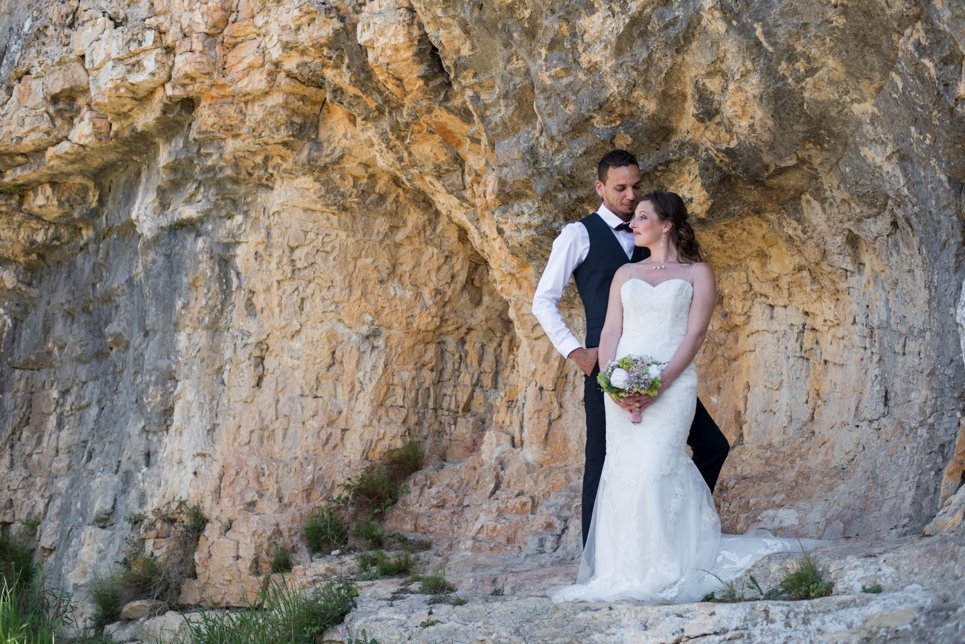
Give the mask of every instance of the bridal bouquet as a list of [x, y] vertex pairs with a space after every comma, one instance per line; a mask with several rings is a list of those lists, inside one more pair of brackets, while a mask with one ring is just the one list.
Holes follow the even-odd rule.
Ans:
[[[627, 355], [616, 360], [608, 362], [604, 369], [598, 374], [597, 379], [603, 391], [620, 400], [628, 395], [641, 393], [652, 396], [656, 394], [662, 384], [661, 373], [666, 364], [647, 356], [635, 355]], [[641, 412], [631, 412], [631, 422], [638, 424], [641, 420]]]

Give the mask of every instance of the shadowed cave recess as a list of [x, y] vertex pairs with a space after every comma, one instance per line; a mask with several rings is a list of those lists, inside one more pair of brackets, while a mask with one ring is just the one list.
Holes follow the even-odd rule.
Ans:
[[[74, 2], [0, 3], [2, 109], [0, 113], [0, 297], [3, 361], [0, 367], [0, 525], [40, 518], [39, 544], [53, 579], [77, 587], [122, 552], [131, 517], [180, 498], [200, 505], [210, 520], [195, 554], [197, 577], [181, 595], [187, 603], [236, 604], [257, 584], [268, 543], [296, 540], [307, 512], [336, 493], [338, 484], [410, 437], [423, 441], [429, 457], [387, 519], [387, 527], [430, 538], [440, 551], [572, 556], [578, 552], [583, 423], [580, 376], [549, 346], [528, 307], [556, 231], [597, 206], [592, 189], [596, 160], [612, 146], [632, 149], [640, 160], [646, 188], [669, 188], [687, 197], [699, 238], [718, 276], [719, 301], [698, 365], [701, 397], [733, 445], [716, 496], [726, 532], [761, 526], [785, 536], [890, 538], [920, 533], [961, 486], [962, 320], [963, 45], [953, 10], [926, 3], [824, 2], [631, 3], [619, 16], [597, 3], [529, 3], [335, 2]], [[573, 292], [562, 303], [568, 320], [579, 330], [581, 313]]]

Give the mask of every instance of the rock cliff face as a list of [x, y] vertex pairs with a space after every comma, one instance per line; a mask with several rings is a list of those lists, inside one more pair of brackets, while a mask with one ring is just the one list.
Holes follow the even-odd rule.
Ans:
[[[428, 535], [454, 551], [575, 554], [583, 428], [579, 374], [553, 351], [528, 309], [555, 231], [595, 207], [591, 183], [597, 159], [614, 145], [638, 153], [647, 187], [668, 187], [689, 197], [697, 231], [718, 274], [720, 299], [699, 365], [701, 396], [734, 446], [717, 495], [725, 528], [740, 531], [756, 523], [786, 535], [887, 537], [917, 533], [948, 503], [932, 530], [952, 530], [961, 521], [965, 315], [962, 186], [965, 176], [965, 9], [953, 2], [804, 1], [575, 2], [376, 0], [72, 0], [0, 1], [0, 296], [3, 361], [0, 367], [0, 525], [40, 517], [40, 543], [54, 577], [77, 586], [118, 554], [130, 528], [125, 518], [179, 498], [201, 505], [211, 520], [196, 553], [198, 581], [185, 590], [190, 601], [237, 604], [258, 581], [271, 543], [296, 540], [303, 517], [349, 476], [409, 436], [423, 440], [431, 458], [388, 519], [391, 526]], [[582, 322], [572, 293], [563, 305], [575, 328]]]

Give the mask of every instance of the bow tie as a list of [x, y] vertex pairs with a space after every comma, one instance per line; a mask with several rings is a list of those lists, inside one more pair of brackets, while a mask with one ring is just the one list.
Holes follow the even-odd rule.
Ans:
[[621, 223], [614, 228], [615, 231], [629, 231], [630, 227], [628, 223], [624, 222], [625, 223]]

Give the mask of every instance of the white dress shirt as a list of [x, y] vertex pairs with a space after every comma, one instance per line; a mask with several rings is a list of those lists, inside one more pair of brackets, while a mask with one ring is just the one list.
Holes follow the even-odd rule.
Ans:
[[[566, 225], [553, 243], [552, 250], [534, 296], [532, 309], [535, 316], [557, 351], [566, 357], [574, 350], [583, 346], [582, 342], [573, 334], [564, 321], [558, 306], [564, 288], [575, 270], [586, 259], [590, 245], [589, 235], [585, 226], [577, 221]], [[635, 248], [632, 231], [612, 231], [626, 253], [628, 262]], [[601, 204], [596, 211], [612, 230], [624, 221]]]

